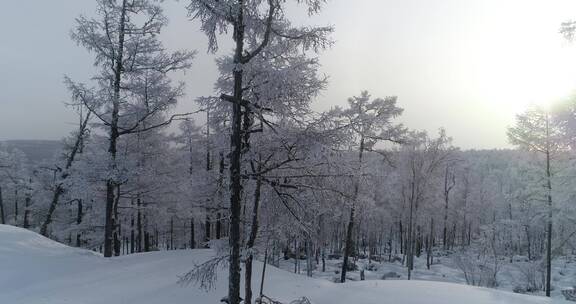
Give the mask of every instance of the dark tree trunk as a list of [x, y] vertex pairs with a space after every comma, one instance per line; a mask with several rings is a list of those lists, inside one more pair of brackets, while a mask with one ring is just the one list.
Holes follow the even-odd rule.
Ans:
[[168, 249], [174, 250], [174, 220], [172, 217], [170, 220], [170, 248]]
[[118, 214], [119, 201], [120, 197], [120, 185], [116, 185], [116, 191], [115, 198], [113, 206], [113, 239], [114, 243], [113, 244], [114, 253], [115, 257], [120, 255], [121, 245], [121, 233], [120, 229], [121, 225]]
[[531, 249], [532, 245], [532, 241], [528, 225], [527, 225], [523, 228], [525, 229], [527, 246], [527, 254], [529, 261], [531, 261], [533, 257], [532, 258], [532, 253]]
[[[230, 142], [230, 213], [229, 240], [229, 246], [230, 250], [229, 267], [228, 304], [240, 304], [240, 289], [241, 269], [240, 264], [241, 228], [241, 211], [242, 207], [241, 200], [242, 187], [241, 182], [241, 164], [242, 130], [241, 126], [242, 116], [242, 110], [241, 105], [243, 98], [243, 72], [242, 68], [238, 68], [233, 71], [234, 84], [233, 93], [233, 100], [231, 118], [231, 126], [232, 132]], [[236, 43], [235, 48], [234, 63], [241, 66], [243, 63], [245, 31], [243, 18], [244, 10], [244, 0], [238, 0], [238, 7], [234, 29], [233, 37]]]
[[325, 255], [325, 250], [323, 247], [321, 256], [322, 266], [322, 272], [325, 272], [326, 270]]
[[194, 220], [195, 219], [191, 218], [190, 223], [190, 248], [193, 249], [196, 247], [195, 240], [195, 233], [194, 224]]
[[[30, 228], [29, 218], [30, 210], [31, 198], [31, 194], [29, 191], [26, 195], [25, 200], [25, 205], [23, 223], [23, 228], [27, 229]], [[28, 190], [31, 191], [31, 190], [32, 189]]]
[[[233, 96], [221, 96], [224, 100], [232, 102], [231, 121], [230, 158], [230, 203], [229, 207], [230, 213], [229, 234], [228, 238], [230, 250], [229, 265], [228, 304], [240, 304], [240, 288], [241, 270], [240, 265], [241, 231], [242, 192], [241, 175], [242, 134], [242, 106], [244, 102], [243, 97], [243, 65], [246, 64], [266, 46], [271, 30], [276, 5], [270, 0], [268, 20], [266, 24], [266, 32], [260, 45], [252, 52], [245, 56], [244, 42], [245, 38], [245, 29], [244, 18], [245, 0], [237, 0], [233, 24], [234, 28], [233, 33], [233, 37], [235, 44], [235, 48], [233, 61], [236, 67], [233, 71], [234, 86], [233, 89]], [[247, 107], [245, 111], [250, 111]]]
[[76, 224], [79, 225], [82, 223], [83, 215], [83, 205], [82, 200], [78, 199], [77, 202], [77, 209]]
[[143, 232], [142, 217], [141, 206], [142, 206], [140, 197], [137, 200], [137, 221], [136, 225], [137, 231], [136, 252], [142, 252], [143, 246], [144, 235]]
[[398, 236], [399, 238], [400, 254], [404, 254], [404, 246], [403, 231], [403, 227], [401, 219], [399, 222], [399, 234]]
[[130, 238], [130, 252], [131, 254], [135, 252], [135, 222], [134, 217], [132, 214], [131, 220], [130, 227], [131, 225]]
[[[546, 249], [546, 296], [550, 298], [551, 288], [551, 271], [552, 249], [552, 218], [553, 214], [552, 205], [552, 190], [551, 177], [550, 158], [550, 154], [549, 147], [547, 147], [546, 152], [546, 161], [547, 191], [548, 214], [547, 225], [547, 232], [546, 238], [547, 242]], [[546, 125], [547, 139], [548, 137], [549, 127], [548, 118], [546, 121]]]
[[205, 227], [205, 238], [206, 246], [208, 246], [208, 243], [211, 239], [211, 220], [209, 216], [210, 215], [206, 215], [205, 224], [204, 229]]
[[64, 190], [61, 184], [59, 184], [55, 186], [55, 190], [53, 192], [53, 196], [45, 219], [41, 226], [40, 233], [41, 235], [46, 236], [47, 236], [48, 229], [48, 225], [52, 222], [52, 216], [54, 212], [59, 201], [60, 197], [64, 192]]
[[[113, 91], [113, 101], [110, 124], [109, 145], [108, 151], [110, 159], [109, 170], [113, 172], [117, 167], [116, 160], [117, 146], [117, 142], [120, 135], [118, 126], [119, 118], [120, 96], [120, 89], [123, 66], [123, 60], [126, 12], [126, 0], [123, 0], [120, 16], [117, 57], [115, 59]], [[113, 253], [113, 240], [116, 228], [114, 216], [115, 190], [117, 182], [112, 178], [108, 178], [106, 182], [106, 196], [105, 219], [104, 255], [104, 257], [111, 257]]]
[[427, 269], [430, 270], [430, 267], [433, 263], [433, 257], [432, 252], [434, 240], [434, 219], [432, 218], [430, 222], [430, 233], [426, 243], [427, 265]]
[[[79, 225], [82, 223], [83, 215], [83, 207], [82, 200], [78, 199], [77, 202], [77, 209], [76, 220], [76, 224]], [[76, 235], [76, 247], [81, 247], [81, 232], [77, 232]]]
[[447, 241], [448, 234], [447, 227], [449, 204], [450, 193], [455, 184], [455, 179], [454, 175], [450, 172], [450, 168], [448, 165], [445, 170], [444, 181], [444, 199], [445, 203], [444, 208], [444, 216], [443, 239], [443, 247], [445, 251], [447, 248]]
[[[254, 193], [254, 198], [252, 216], [252, 220], [250, 233], [248, 241], [246, 245], [249, 253], [246, 259], [245, 266], [245, 295], [244, 304], [251, 304], [252, 298], [252, 290], [251, 285], [253, 256], [252, 251], [257, 237], [258, 231], [258, 226], [259, 206], [260, 200], [262, 179], [259, 176], [256, 181], [256, 185]], [[258, 171], [261, 171], [261, 167], [259, 165]]]
[[265, 277], [266, 268], [268, 260], [268, 247], [266, 247], [264, 255], [264, 260], [261, 278], [260, 288], [259, 293], [259, 299], [262, 299], [263, 294], [263, 290]]
[[[352, 244], [354, 224], [355, 220], [355, 210], [358, 196], [359, 192], [360, 181], [360, 177], [358, 176], [354, 183], [354, 187], [353, 200], [352, 205], [350, 211], [350, 215], [347, 229], [346, 234], [346, 241], [341, 272], [340, 282], [343, 283], [345, 282], [349, 256], [352, 254], [353, 244]], [[364, 136], [360, 140], [360, 145], [358, 159], [358, 164], [360, 170], [362, 166], [362, 161], [364, 149]], [[358, 174], [362, 174], [359, 171]]]
[[220, 239], [221, 237], [221, 213], [218, 212], [216, 215], [217, 218], [216, 218], [215, 237], [216, 239]]
[[409, 218], [407, 236], [408, 238], [406, 246], [406, 261], [408, 272], [407, 279], [410, 281], [413, 268], [414, 252], [414, 242], [415, 244], [413, 227], [414, 223], [414, 213], [416, 202], [415, 203], [416, 198], [415, 187], [416, 180], [414, 169], [413, 170], [413, 175], [411, 185], [411, 191], [409, 213]]
[[5, 224], [5, 215], [3, 199], [2, 194], [2, 189], [0, 185], [0, 224]]
[[[77, 154], [80, 153], [83, 142], [83, 138], [87, 128], [90, 117], [90, 112], [88, 112], [85, 118], [81, 120], [79, 128], [79, 132], [72, 147], [72, 149], [66, 160], [66, 163], [64, 171], [61, 175], [59, 180], [56, 183], [53, 193], [51, 202], [49, 206], [48, 211], [40, 229], [40, 234], [47, 237], [47, 231], [49, 225], [52, 221], [53, 214], [59, 202], [61, 196], [65, 190], [63, 186], [63, 182], [69, 177], [69, 171], [75, 159]], [[17, 218], [17, 200], [15, 201], [16, 213]]]
[[18, 191], [17, 187], [14, 191], [14, 220], [16, 227], [18, 224], [19, 206], [18, 203]]
[[145, 252], [149, 252], [150, 250], [150, 236], [148, 232], [146, 230], [144, 233], [144, 250]]
[[[219, 164], [218, 189], [217, 191], [218, 207], [222, 208], [224, 203], [223, 190], [224, 185], [225, 163], [225, 158], [224, 154], [221, 150], [219, 154], [220, 159]], [[222, 230], [222, 225], [225, 220], [223, 217], [222, 213], [218, 213], [217, 232], [217, 239], [221, 238], [223, 233], [225, 234], [226, 232]], [[220, 230], [220, 234], [218, 237], [218, 227]]]
[[355, 206], [352, 206], [350, 210], [350, 216], [347, 228], [346, 235], [346, 244], [343, 257], [343, 262], [341, 272], [340, 283], [344, 283], [346, 279], [346, 275], [348, 264], [349, 257], [352, 253], [353, 244], [352, 244], [354, 224], [355, 210]]

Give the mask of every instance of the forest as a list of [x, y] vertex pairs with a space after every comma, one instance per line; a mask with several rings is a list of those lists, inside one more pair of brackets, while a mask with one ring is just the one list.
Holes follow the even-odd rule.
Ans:
[[[289, 0], [187, 0], [187, 15], [198, 23], [209, 41], [197, 51], [217, 52], [221, 39], [233, 46], [230, 54], [215, 58], [219, 73], [211, 96], [196, 98], [196, 112], [175, 113], [176, 104], [185, 100], [185, 83], [173, 80], [176, 73], [202, 73], [194, 69], [196, 50], [167, 51], [158, 36], [168, 22], [159, 0], [97, 0], [96, 17], [77, 16], [69, 37], [94, 58], [85, 68], [96, 67], [95, 75], [86, 83], [66, 76], [62, 82], [71, 96], [61, 110], [75, 113], [78, 125], [59, 144], [57, 155], [37, 162], [9, 143], [0, 143], [0, 223], [24, 228], [61, 243], [99, 253], [106, 258], [161, 251], [186, 251], [211, 248], [213, 254], [202, 262], [182, 265], [174, 282], [194, 289], [211, 288], [218, 279], [227, 283], [226, 294], [219, 295], [228, 303], [275, 303], [263, 289], [265, 273], [252, 265], [258, 262], [309, 277], [320, 277], [336, 283], [372, 279], [418, 279], [435, 267], [449, 267], [459, 283], [576, 300], [576, 291], [565, 289], [576, 285], [576, 166], [573, 148], [576, 141], [576, 98], [568, 97], [549, 105], [533, 105], [516, 116], [515, 124], [505, 130], [512, 149], [464, 150], [454, 145], [448, 129], [426, 132], [401, 123], [403, 113], [402, 96], [374, 96], [368, 91], [350, 92], [346, 106], [334, 106], [324, 112], [311, 109], [316, 98], [326, 89], [330, 77], [321, 73], [319, 56], [335, 44], [333, 26], [295, 26], [286, 12]], [[296, 1], [312, 19], [328, 2], [321, 0]], [[574, 22], [557, 24], [569, 42], [576, 31]], [[227, 278], [216, 277], [218, 269], [226, 269]]]

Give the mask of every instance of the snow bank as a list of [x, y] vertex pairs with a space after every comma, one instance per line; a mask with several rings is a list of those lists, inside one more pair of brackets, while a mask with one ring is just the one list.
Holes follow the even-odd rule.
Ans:
[[[215, 289], [207, 292], [193, 286], [183, 287], [177, 284], [178, 277], [196, 264], [209, 259], [214, 253], [210, 250], [188, 250], [146, 253], [107, 259], [86, 250], [71, 248], [20, 228], [0, 225], [0, 303], [23, 304], [89, 304], [104, 303], [108, 304], [123, 303], [140, 304], [219, 303], [219, 299], [226, 294], [226, 268], [220, 271]], [[336, 284], [325, 280], [308, 278], [268, 266], [264, 293], [271, 297], [287, 302], [305, 295], [316, 304], [368, 304], [372, 303], [385, 304], [448, 304], [452, 303], [481, 304], [489, 303], [518, 304], [570, 303], [563, 301], [456, 284], [425, 281], [367, 281]], [[262, 263], [255, 263], [254, 286], [258, 286]]]

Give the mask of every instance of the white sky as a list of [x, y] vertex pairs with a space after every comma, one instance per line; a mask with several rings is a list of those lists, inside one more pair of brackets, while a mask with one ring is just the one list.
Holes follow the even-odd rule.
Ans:
[[[566, 43], [558, 33], [560, 22], [576, 17], [576, 0], [330, 0], [323, 13], [311, 22], [322, 25], [331, 24], [335, 26], [335, 47], [321, 55], [323, 72], [330, 76], [330, 86], [314, 104], [315, 110], [324, 110], [334, 105], [344, 105], [347, 98], [367, 88], [374, 97], [396, 95], [405, 111], [401, 120], [409, 127], [434, 132], [440, 127], [445, 127], [457, 146], [464, 148], [507, 148], [505, 132], [507, 126], [513, 123], [514, 115], [531, 103], [560, 97], [576, 87], [576, 48]], [[65, 73], [76, 80], [85, 81], [93, 74], [92, 56], [69, 40], [69, 33], [74, 24], [74, 18], [80, 14], [92, 14], [95, 4], [87, 0], [7, 1], [0, 11], [0, 139], [60, 139], [73, 127], [74, 115], [62, 105], [69, 97], [61, 81]], [[187, 21], [184, 0], [177, 1], [166, 0], [164, 6], [171, 21], [162, 39], [170, 49], [186, 48], [199, 50], [199, 55], [190, 71], [178, 77], [187, 82], [188, 95], [180, 104], [178, 111], [195, 110], [193, 99], [198, 96], [210, 94], [216, 74], [212, 55], [206, 54], [206, 39], [199, 33], [197, 24]], [[227, 51], [229, 44], [223, 41], [221, 51]], [[307, 22], [304, 17], [298, 16], [297, 20]]]

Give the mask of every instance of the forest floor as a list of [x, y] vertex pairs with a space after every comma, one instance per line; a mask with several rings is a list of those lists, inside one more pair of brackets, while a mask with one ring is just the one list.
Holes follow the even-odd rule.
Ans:
[[[537, 272], [538, 267], [543, 271], [541, 262], [530, 261], [524, 256], [515, 256], [512, 260], [503, 258], [498, 261], [498, 270], [496, 278], [497, 284], [496, 289], [512, 292], [525, 289], [521, 292], [532, 295], [544, 296], [544, 290], [538, 290], [531, 292], [525, 292], [526, 288], [530, 283], [544, 285], [544, 279], [543, 272]], [[410, 277], [415, 280], [466, 284], [466, 279], [463, 272], [456, 262], [454, 254], [437, 253], [442, 255], [434, 258], [434, 263], [427, 269], [425, 256], [415, 257], [415, 267]], [[361, 259], [355, 261], [357, 270], [347, 272], [347, 281], [361, 281], [360, 269], [364, 269], [365, 280], [407, 280], [407, 268], [402, 264], [401, 256], [395, 255], [395, 262], [388, 262], [387, 256], [380, 262]], [[563, 299], [562, 290], [576, 287], [576, 256], [564, 256], [554, 259], [552, 270], [552, 297]], [[325, 271], [321, 271], [321, 262], [312, 270], [312, 277], [323, 279], [333, 282], [340, 282], [342, 259], [326, 259], [326, 266]], [[297, 268], [295, 259], [280, 259], [279, 268], [306, 276], [306, 259], [299, 260]]]
[[[178, 278], [197, 264], [214, 257], [214, 250], [181, 250], [144, 253], [111, 258], [104, 258], [99, 254], [87, 250], [72, 248], [45, 238], [33, 232], [10, 226], [0, 225], [0, 303], [23, 304], [91, 304], [104, 303], [108, 304], [125, 303], [138, 304], [169, 303], [173, 304], [186, 303], [218, 303], [226, 293], [227, 275], [226, 268], [218, 269], [218, 278], [213, 289], [206, 291], [194, 285], [184, 286], [177, 284]], [[336, 284], [324, 279], [310, 278], [270, 266], [267, 270], [264, 294], [287, 303], [304, 295], [316, 304], [380, 303], [407, 304], [448, 304], [453, 303], [482, 304], [486, 303], [519, 304], [569, 303], [558, 298], [552, 299], [451, 283], [416, 280], [377, 280], [353, 281], [342, 284]], [[252, 286], [259, 286], [262, 263], [255, 263], [255, 276]]]

